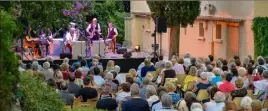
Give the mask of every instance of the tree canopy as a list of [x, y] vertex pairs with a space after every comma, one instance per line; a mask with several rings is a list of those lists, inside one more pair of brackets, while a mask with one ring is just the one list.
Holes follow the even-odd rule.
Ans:
[[200, 13], [200, 1], [147, 1], [147, 3], [152, 13], [152, 17], [159, 17], [163, 16], [166, 18], [167, 26], [171, 28], [170, 35], [171, 39], [170, 37], [169, 59], [175, 53], [179, 53], [180, 33], [180, 27], [185, 27], [188, 25], [192, 25], [197, 17]]

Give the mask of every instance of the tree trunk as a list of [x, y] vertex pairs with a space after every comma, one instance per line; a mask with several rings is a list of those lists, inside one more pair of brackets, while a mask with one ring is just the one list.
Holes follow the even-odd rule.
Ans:
[[169, 54], [169, 60], [171, 59], [173, 55], [177, 53], [179, 55], [180, 37], [180, 26], [178, 25], [179, 26], [174, 26], [170, 27], [170, 39]]

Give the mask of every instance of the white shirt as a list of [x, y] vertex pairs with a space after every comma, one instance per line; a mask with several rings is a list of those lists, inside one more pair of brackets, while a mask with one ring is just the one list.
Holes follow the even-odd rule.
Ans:
[[102, 86], [105, 82], [105, 81], [102, 77], [98, 75], [94, 75], [94, 82], [97, 84], [98, 88], [101, 88]]
[[117, 94], [116, 99], [117, 102], [123, 101], [125, 98], [126, 97], [132, 96], [131, 95], [131, 93], [129, 92], [121, 92]]
[[18, 69], [19, 72], [24, 72], [26, 70], [24, 69], [23, 68], [19, 66]]
[[121, 84], [126, 82], [126, 75], [128, 74], [120, 73], [116, 76], [115, 80], [116, 78], [119, 82]]
[[73, 36], [74, 37], [72, 37], [70, 32], [69, 31], [66, 35], [66, 39], [65, 43], [66, 45], [67, 41], [70, 41], [71, 43], [75, 41], [77, 41], [78, 38], [75, 32]]
[[[97, 22], [97, 25], [93, 25], [93, 26], [95, 29], [98, 24], [98, 31], [100, 34], [101, 30], [100, 26]], [[86, 30], [89, 34], [89, 31], [91, 27], [92, 23], [91, 25], [90, 23], [86, 29]]]
[[86, 75], [87, 75], [90, 69], [87, 67], [83, 66], [82, 69], [83, 69], [82, 73]]

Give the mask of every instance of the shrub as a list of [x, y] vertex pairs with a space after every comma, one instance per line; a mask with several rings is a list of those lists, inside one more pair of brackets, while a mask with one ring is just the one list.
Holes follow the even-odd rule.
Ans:
[[267, 43], [268, 41], [268, 17], [255, 17], [253, 20], [252, 26], [252, 30], [254, 34], [254, 56], [255, 58], [259, 56], [267, 56], [268, 54], [268, 47], [267, 49], [268, 45]]

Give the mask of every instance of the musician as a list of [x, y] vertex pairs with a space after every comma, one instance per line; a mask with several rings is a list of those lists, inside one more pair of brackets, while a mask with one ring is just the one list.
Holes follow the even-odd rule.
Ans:
[[[49, 54], [49, 39], [46, 34], [44, 30], [41, 30], [40, 39], [40, 45], [43, 47], [41, 48], [45, 47], [45, 51], [47, 51], [42, 53], [46, 53], [44, 54], [47, 55]], [[43, 51], [43, 50], [42, 49], [42, 51]]]
[[115, 28], [111, 22], [109, 22], [108, 25], [108, 34], [107, 39], [112, 39], [112, 42], [110, 48], [111, 48], [113, 53], [115, 53], [116, 43], [116, 38], [118, 34], [118, 32], [116, 28]]
[[64, 52], [66, 48], [66, 47], [70, 49], [70, 53], [72, 53], [72, 46], [74, 41], [77, 41], [78, 38], [76, 33], [75, 32], [75, 28], [70, 28], [70, 33], [69, 31], [66, 35], [66, 42], [65, 40], [64, 45], [62, 51]]
[[87, 29], [85, 30], [89, 33], [91, 41], [98, 40], [99, 40], [100, 36], [101, 29], [99, 24], [97, 23], [97, 19], [95, 18], [93, 18], [92, 23], [88, 25]]
[[39, 44], [40, 42], [38, 38], [32, 38], [31, 33], [33, 33], [31, 28], [29, 27], [27, 31], [26, 35], [24, 39], [24, 47], [33, 48], [34, 52], [34, 56], [35, 58], [39, 58], [40, 57], [40, 53], [41, 53], [39, 49]]

